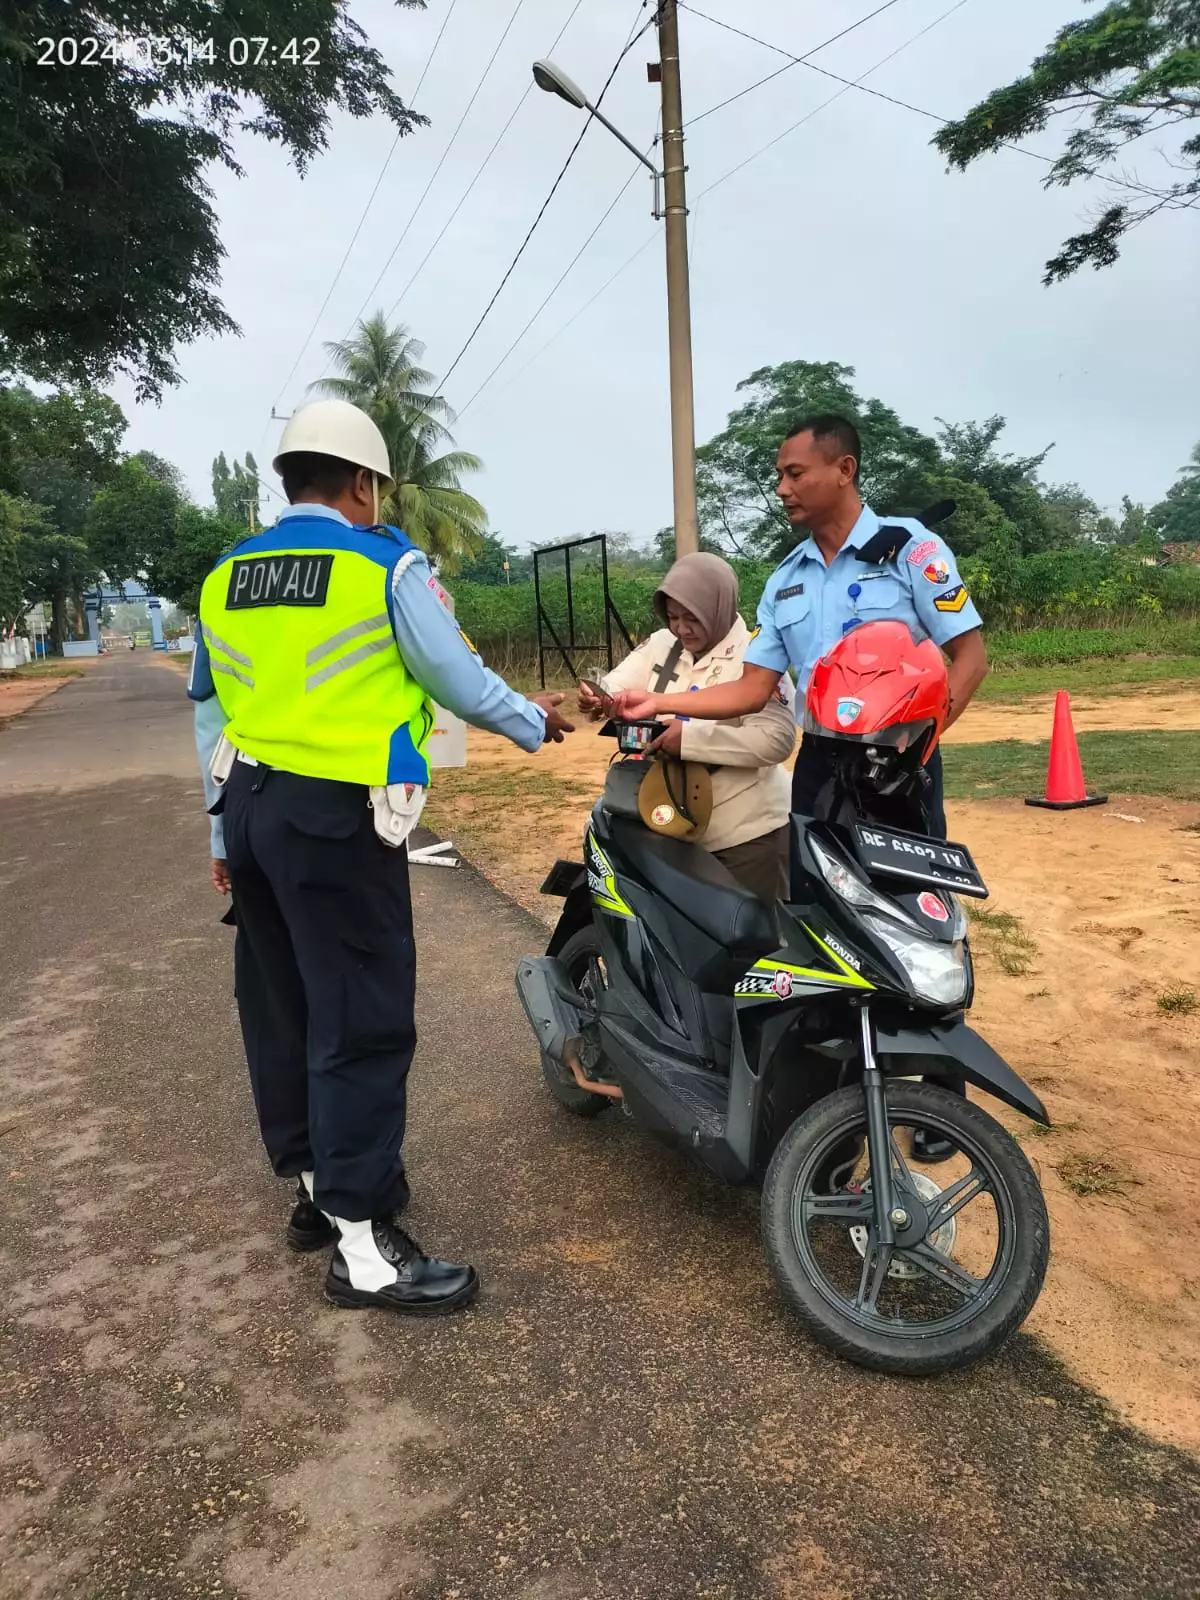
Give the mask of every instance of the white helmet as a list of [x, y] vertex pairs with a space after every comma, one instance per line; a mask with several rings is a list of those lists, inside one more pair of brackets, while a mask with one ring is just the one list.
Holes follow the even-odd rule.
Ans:
[[310, 403], [295, 411], [285, 427], [273, 465], [275, 472], [280, 473], [283, 458], [289, 454], [308, 453], [333, 457], [374, 473], [380, 481], [378, 486], [386, 492], [394, 484], [386, 443], [380, 429], [366, 412], [343, 400], [327, 399]]

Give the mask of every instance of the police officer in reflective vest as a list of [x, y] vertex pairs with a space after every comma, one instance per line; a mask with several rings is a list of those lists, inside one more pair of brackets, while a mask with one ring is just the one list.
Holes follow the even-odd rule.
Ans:
[[298, 1180], [287, 1242], [300, 1251], [335, 1245], [325, 1291], [336, 1304], [429, 1315], [452, 1311], [474, 1299], [480, 1285], [474, 1268], [427, 1257], [396, 1220], [409, 1198], [403, 1158], [407, 1077], [414, 1050], [415, 956], [406, 849], [430, 780], [427, 745], [435, 720], [432, 698], [468, 721], [533, 750], [571, 729], [556, 711], [562, 695], [525, 700], [484, 666], [444, 605], [426, 558], [400, 530], [379, 524], [380, 495], [393, 485], [385, 440], [369, 416], [343, 401], [321, 401], [298, 410], [285, 429], [276, 463], [290, 503], [274, 527], [240, 542], [204, 582], [190, 695], [196, 702], [197, 742], [213, 819], [213, 880], [234, 895], [236, 996], [262, 1137], [276, 1174]]
[[[803, 710], [809, 676], [818, 659], [857, 623], [891, 618], [906, 622], [916, 639], [931, 638], [949, 656], [950, 726], [963, 712], [988, 671], [981, 619], [959, 575], [954, 556], [944, 541], [912, 518], [882, 518], [863, 503], [858, 489], [861, 445], [857, 429], [845, 418], [827, 413], [800, 421], [779, 450], [777, 493], [792, 525], [808, 534], [768, 580], [758, 612], [759, 630], [745, 651], [745, 669], [740, 680], [687, 695], [623, 695], [622, 715], [638, 718], [668, 713], [721, 720], [759, 712], [789, 667], [797, 677], [797, 710]], [[809, 815], [834, 769], [826, 747], [805, 738], [798, 754], [793, 777], [792, 810]], [[940, 748], [927, 765], [926, 816], [929, 835], [946, 838]], [[944, 1158], [954, 1147], [926, 1141], [921, 1153], [925, 1160]]]

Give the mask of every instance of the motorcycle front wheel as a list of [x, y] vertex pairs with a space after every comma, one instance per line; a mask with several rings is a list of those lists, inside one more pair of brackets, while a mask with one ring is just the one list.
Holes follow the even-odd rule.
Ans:
[[[822, 1345], [859, 1365], [898, 1375], [931, 1375], [969, 1366], [995, 1353], [1027, 1317], [1040, 1292], [1049, 1260], [1049, 1222], [1038, 1180], [1018, 1144], [994, 1119], [969, 1102], [931, 1085], [888, 1080], [886, 1096], [892, 1163], [894, 1245], [881, 1244], [868, 1156], [866, 1106], [861, 1086], [843, 1089], [817, 1103], [788, 1129], [771, 1160], [764, 1188], [762, 1214], [764, 1245], [776, 1282], [808, 1330]], [[922, 1165], [912, 1151], [910, 1134], [918, 1129], [954, 1143], [954, 1159], [933, 1168]]]

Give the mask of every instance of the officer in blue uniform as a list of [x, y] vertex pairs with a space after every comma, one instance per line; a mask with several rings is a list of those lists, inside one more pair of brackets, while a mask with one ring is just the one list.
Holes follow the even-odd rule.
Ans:
[[[742, 679], [687, 695], [628, 694], [622, 697], [621, 715], [638, 718], [670, 713], [722, 720], [760, 711], [789, 667], [797, 679], [797, 709], [803, 709], [809, 677], [817, 660], [858, 623], [888, 619], [905, 621], [916, 639], [931, 638], [948, 655], [951, 707], [947, 727], [959, 718], [988, 671], [981, 621], [946, 542], [911, 518], [882, 519], [862, 502], [858, 487], [861, 443], [855, 426], [841, 416], [821, 415], [800, 422], [779, 450], [777, 492], [792, 525], [809, 533], [768, 580], [758, 612], [758, 632], [747, 649]], [[798, 756], [793, 781], [793, 810], [807, 815], [832, 769], [821, 745], [805, 739]], [[931, 836], [946, 837], [940, 749], [928, 763], [927, 819]]]
[[[718, 719], [736, 718], [761, 710], [789, 667], [797, 680], [797, 708], [803, 708], [809, 678], [816, 661], [857, 624], [887, 619], [905, 621], [916, 639], [931, 638], [949, 656], [950, 725], [961, 716], [988, 671], [981, 619], [960, 577], [953, 554], [942, 539], [911, 518], [882, 519], [863, 503], [859, 490], [861, 444], [857, 429], [846, 418], [827, 413], [800, 421], [779, 450], [777, 493], [792, 525], [808, 534], [768, 580], [758, 612], [759, 629], [746, 651], [742, 679], [687, 695], [629, 694], [620, 697], [620, 715], [637, 719], [669, 714]], [[827, 746], [805, 738], [794, 769], [792, 810], [811, 815], [818, 795], [834, 771]], [[946, 837], [940, 748], [927, 764], [926, 817], [930, 836]], [[950, 1155], [952, 1145], [924, 1140], [919, 1154], [928, 1161]]]
[[[916, 639], [930, 638], [950, 656], [950, 724], [962, 714], [988, 670], [980, 618], [945, 542], [911, 518], [888, 518], [886, 522], [860, 500], [858, 485], [861, 445], [856, 428], [842, 417], [820, 416], [800, 423], [783, 445], [778, 461], [779, 496], [792, 524], [810, 533], [768, 580], [758, 614], [759, 632], [746, 653], [746, 662], [778, 674], [790, 667], [797, 675], [799, 707], [816, 661], [858, 623], [886, 619], [904, 621]], [[823, 747], [805, 739], [798, 757], [793, 780], [793, 811], [809, 814], [830, 769]], [[941, 749], [927, 763], [926, 817], [931, 836], [946, 838]]]
[[289, 422], [275, 462], [290, 502], [275, 526], [239, 544], [205, 580], [189, 695], [196, 703], [196, 739], [211, 812], [214, 886], [234, 896], [236, 999], [263, 1141], [276, 1174], [299, 1180], [287, 1241], [297, 1251], [334, 1246], [325, 1292], [338, 1305], [436, 1316], [473, 1300], [480, 1284], [473, 1267], [428, 1257], [395, 1220], [409, 1198], [403, 1158], [407, 1077], [415, 1045], [415, 956], [405, 839], [419, 816], [430, 774], [426, 746], [435, 721], [430, 700], [530, 751], [570, 730], [556, 710], [561, 694], [526, 700], [485, 667], [450, 615], [425, 556], [397, 529], [379, 525], [380, 498], [393, 485], [386, 444], [370, 416], [340, 400], [302, 407]]

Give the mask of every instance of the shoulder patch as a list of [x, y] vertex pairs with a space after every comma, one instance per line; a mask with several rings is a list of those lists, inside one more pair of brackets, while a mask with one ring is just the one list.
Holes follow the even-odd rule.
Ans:
[[907, 555], [908, 565], [920, 566], [939, 550], [939, 541], [933, 537], [919, 541]]
[[938, 611], [951, 613], [960, 613], [964, 608], [970, 597], [965, 585], [960, 584], [935, 598], [934, 605]]
[[947, 563], [940, 558], [936, 558], [923, 567], [922, 576], [928, 582], [935, 585], [942, 585], [948, 583], [950, 576], [950, 569]]

